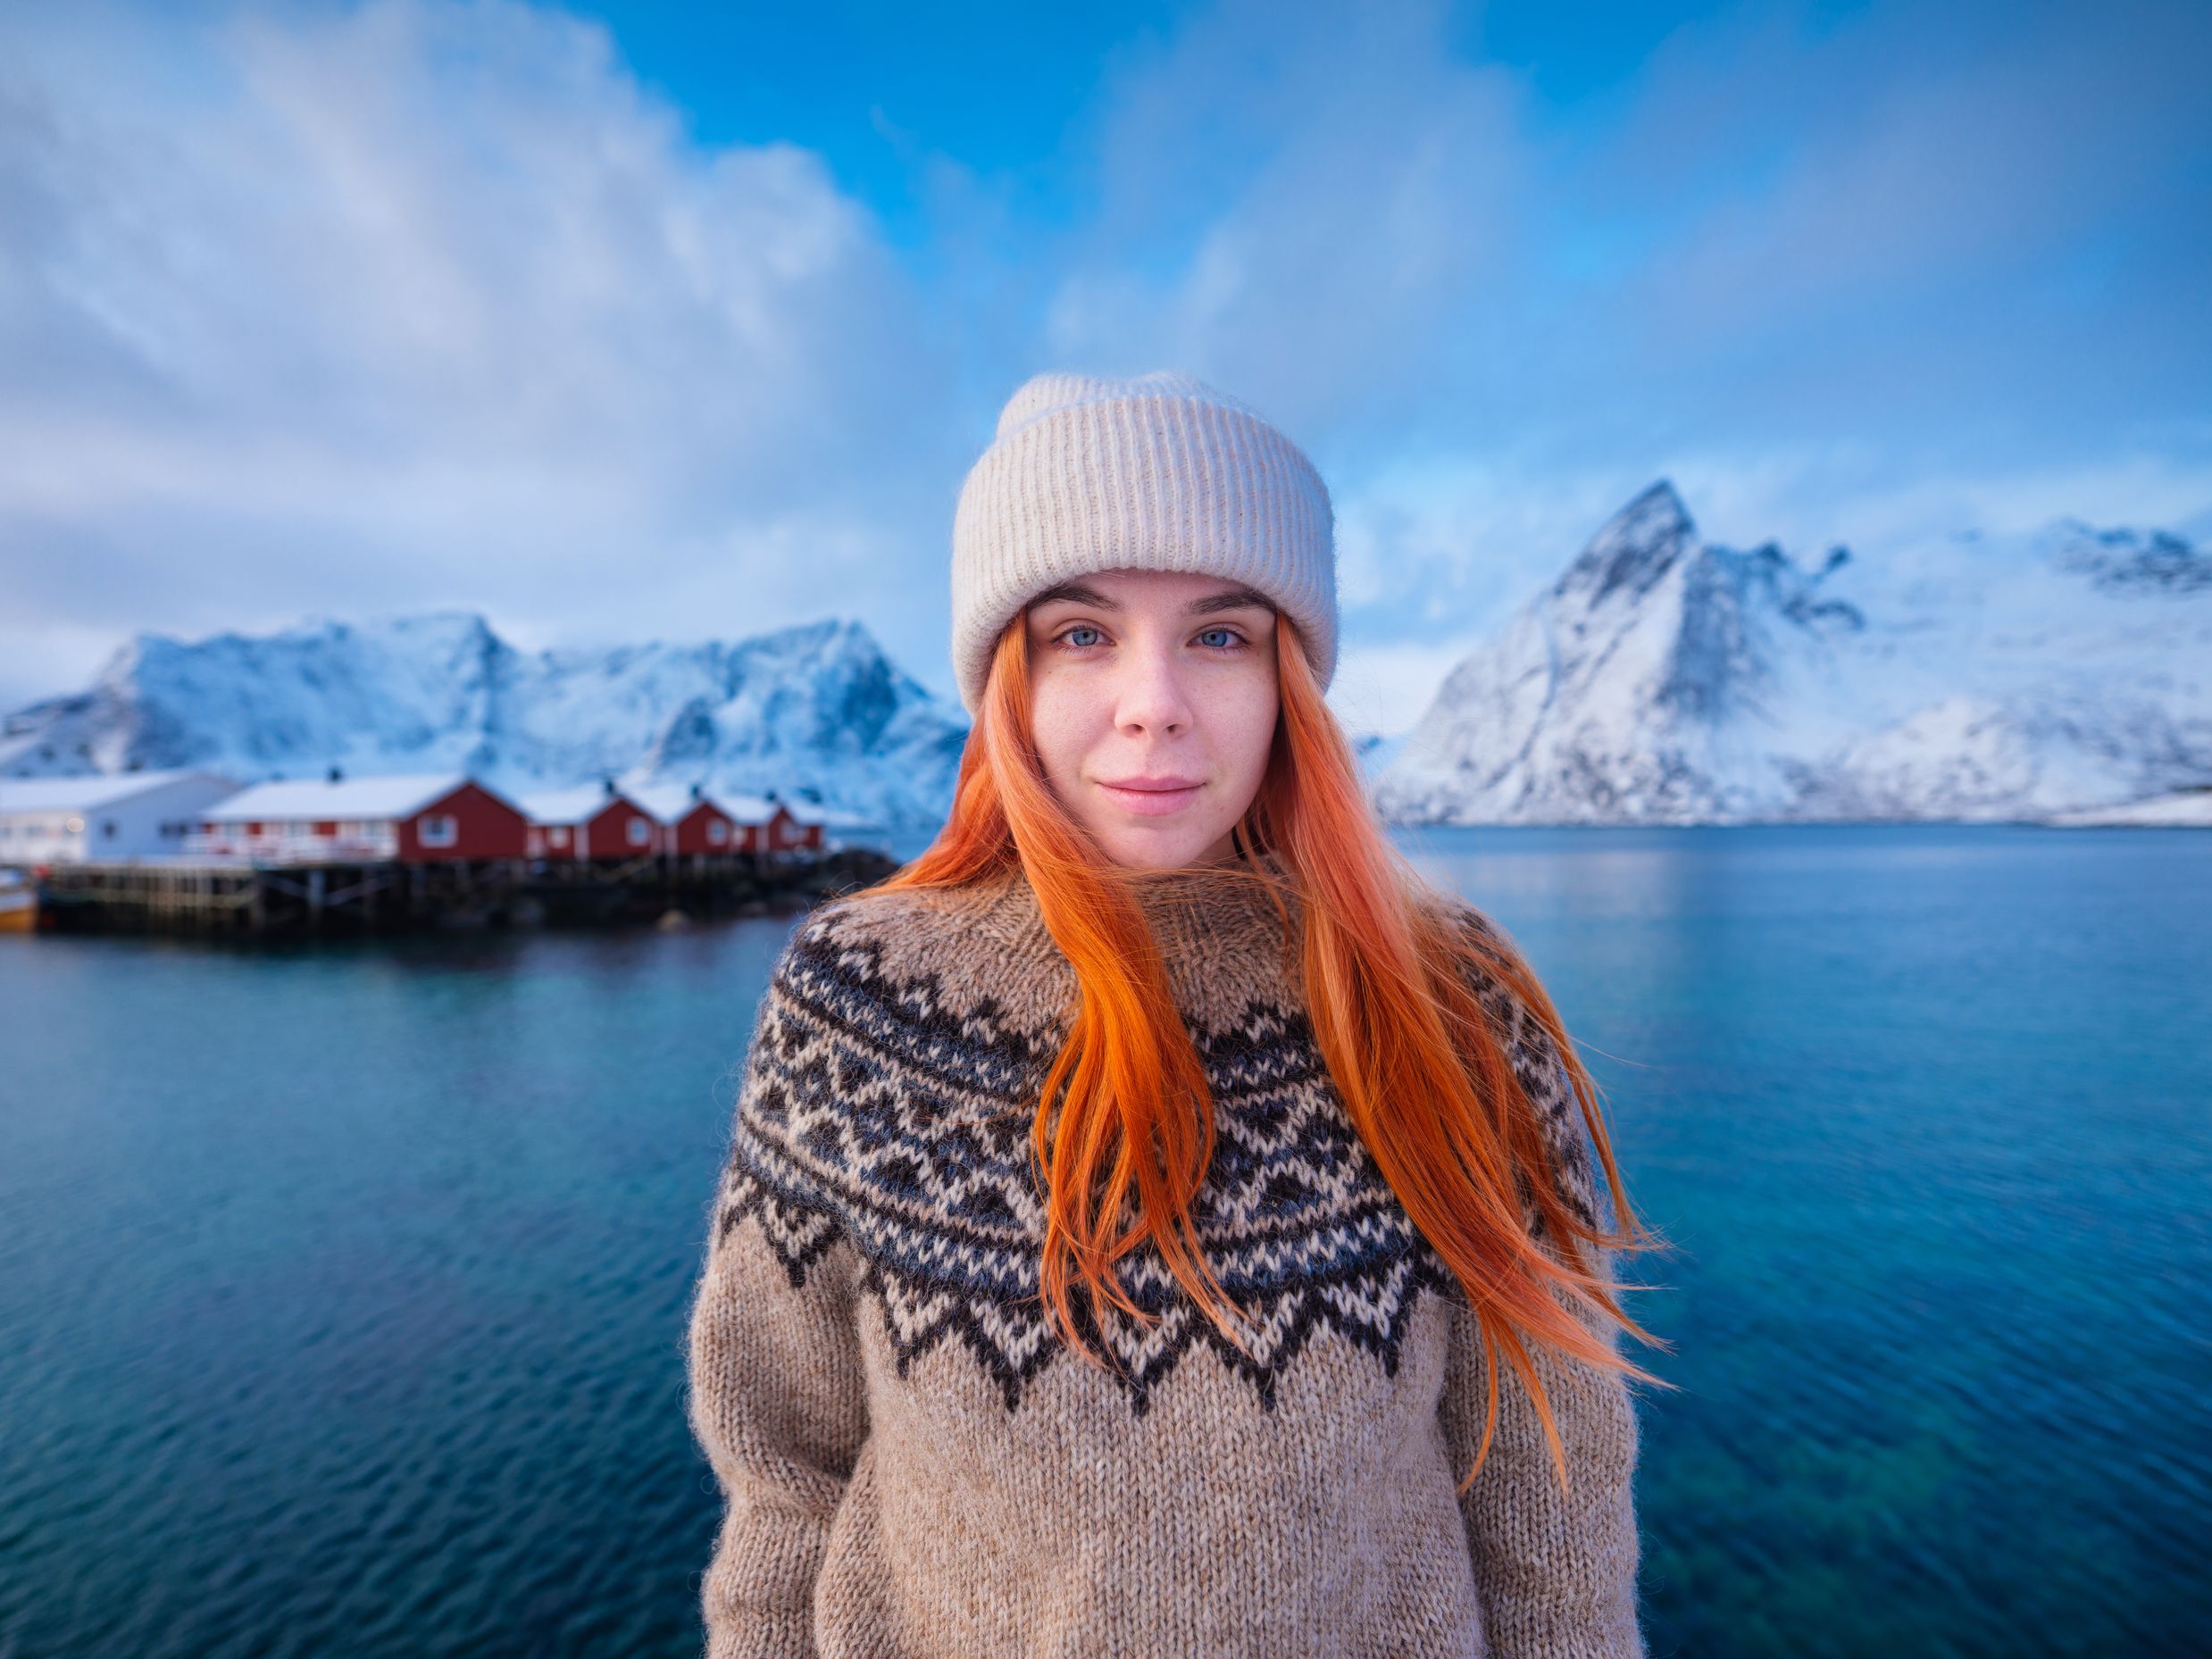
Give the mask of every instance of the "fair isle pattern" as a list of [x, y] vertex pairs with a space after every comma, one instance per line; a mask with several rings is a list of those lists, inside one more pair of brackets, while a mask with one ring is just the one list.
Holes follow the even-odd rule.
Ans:
[[[894, 974], [867, 938], [837, 938], [818, 918], [800, 925], [763, 1001], [717, 1214], [722, 1233], [753, 1217], [796, 1288], [841, 1235], [864, 1261], [860, 1288], [877, 1300], [903, 1378], [916, 1357], [946, 1342], [963, 1344], [1014, 1413], [1028, 1384], [1062, 1352], [1038, 1295], [1043, 1209], [1030, 1172], [1029, 1129], [1058, 1032], [1028, 1030], [989, 997], [962, 1006], [933, 973]], [[1394, 1377], [1412, 1313], [1423, 1292], [1459, 1297], [1456, 1279], [1412, 1224], [1347, 1117], [1302, 1011], [1253, 998], [1219, 1030], [1186, 1020], [1215, 1098], [1215, 1156], [1193, 1210], [1198, 1238], [1226, 1295], [1250, 1315], [1242, 1353], [1189, 1297], [1148, 1243], [1120, 1263], [1123, 1288], [1156, 1322], [1142, 1325], [1109, 1308], [1102, 1326], [1079, 1288], [1072, 1301], [1084, 1340], [1110, 1358], [1134, 1413], [1195, 1347], [1208, 1348], [1273, 1411], [1279, 1380], [1323, 1328], [1350, 1340]], [[1590, 1167], [1571, 1092], [1515, 1009], [1508, 1049], [1547, 1120], [1571, 1203], [1591, 1215]]]

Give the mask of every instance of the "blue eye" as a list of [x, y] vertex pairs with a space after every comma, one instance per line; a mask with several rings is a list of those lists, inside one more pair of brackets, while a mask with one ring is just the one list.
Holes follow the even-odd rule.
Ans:
[[1226, 636], [1228, 641], [1236, 644], [1241, 644], [1240, 637], [1232, 629], [1225, 627], [1220, 627], [1204, 630], [1204, 634], [1217, 634]]
[[[1100, 631], [1089, 625], [1079, 624], [1067, 630], [1061, 637], [1064, 641], [1072, 641], [1072, 636], [1085, 633], [1095, 634]], [[1080, 642], [1073, 642], [1076, 648], [1081, 648]]]

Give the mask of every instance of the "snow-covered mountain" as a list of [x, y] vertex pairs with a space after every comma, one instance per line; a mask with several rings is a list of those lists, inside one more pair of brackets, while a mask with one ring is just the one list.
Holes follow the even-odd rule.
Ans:
[[1397, 821], [1471, 823], [2033, 819], [2127, 803], [2212, 782], [2212, 558], [2170, 533], [2095, 529], [2069, 518], [2019, 538], [1958, 537], [1869, 567], [1839, 546], [1807, 570], [1771, 542], [1745, 553], [1703, 541], [1672, 485], [1659, 480], [1606, 523], [1554, 584], [1533, 597], [1495, 638], [1457, 666], [1375, 785], [1378, 806]]
[[352, 775], [467, 769], [504, 792], [546, 789], [614, 778], [626, 787], [700, 781], [734, 792], [817, 802], [890, 829], [933, 828], [948, 809], [966, 719], [894, 666], [862, 625], [829, 620], [729, 643], [518, 652], [472, 612], [438, 612], [355, 625], [320, 620], [262, 638], [229, 633], [193, 643], [143, 633], [118, 650], [87, 691], [41, 700], [0, 721], [0, 775], [46, 775], [193, 764], [248, 780], [318, 775], [335, 763]]

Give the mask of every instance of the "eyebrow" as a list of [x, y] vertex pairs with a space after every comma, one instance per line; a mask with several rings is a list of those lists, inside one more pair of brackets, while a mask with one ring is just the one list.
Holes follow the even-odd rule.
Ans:
[[[1234, 609], [1255, 608], [1273, 611], [1273, 602], [1253, 588], [1239, 586], [1194, 601], [1186, 607], [1186, 614], [1200, 615]], [[1030, 601], [1031, 606], [1040, 606], [1052, 601], [1068, 601], [1106, 611], [1119, 611], [1119, 604], [1098, 590], [1079, 582], [1064, 582], [1044, 590]]]

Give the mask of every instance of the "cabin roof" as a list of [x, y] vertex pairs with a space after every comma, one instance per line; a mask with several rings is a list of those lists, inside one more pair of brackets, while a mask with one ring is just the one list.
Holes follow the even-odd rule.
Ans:
[[760, 797], [705, 788], [695, 796], [689, 785], [651, 785], [627, 792], [664, 825], [675, 825], [703, 804], [712, 805], [739, 824], [764, 824], [773, 816], [778, 803]]
[[573, 826], [587, 822], [620, 800], [636, 800], [626, 791], [609, 791], [604, 784], [591, 784], [559, 790], [532, 792], [513, 797], [516, 804], [533, 824], [543, 826]]
[[197, 768], [177, 768], [108, 773], [33, 778], [0, 778], [0, 813], [23, 812], [88, 811], [111, 805], [146, 791], [187, 779], [199, 779], [215, 782], [230, 782], [220, 774]]
[[209, 821], [405, 819], [474, 780], [467, 773], [411, 773], [343, 778], [335, 782], [325, 779], [277, 780], [254, 785], [201, 811], [198, 816]]
[[673, 826], [702, 804], [721, 804], [713, 796], [693, 796], [688, 785], [662, 784], [642, 786], [625, 791], [632, 800], [664, 826]]

